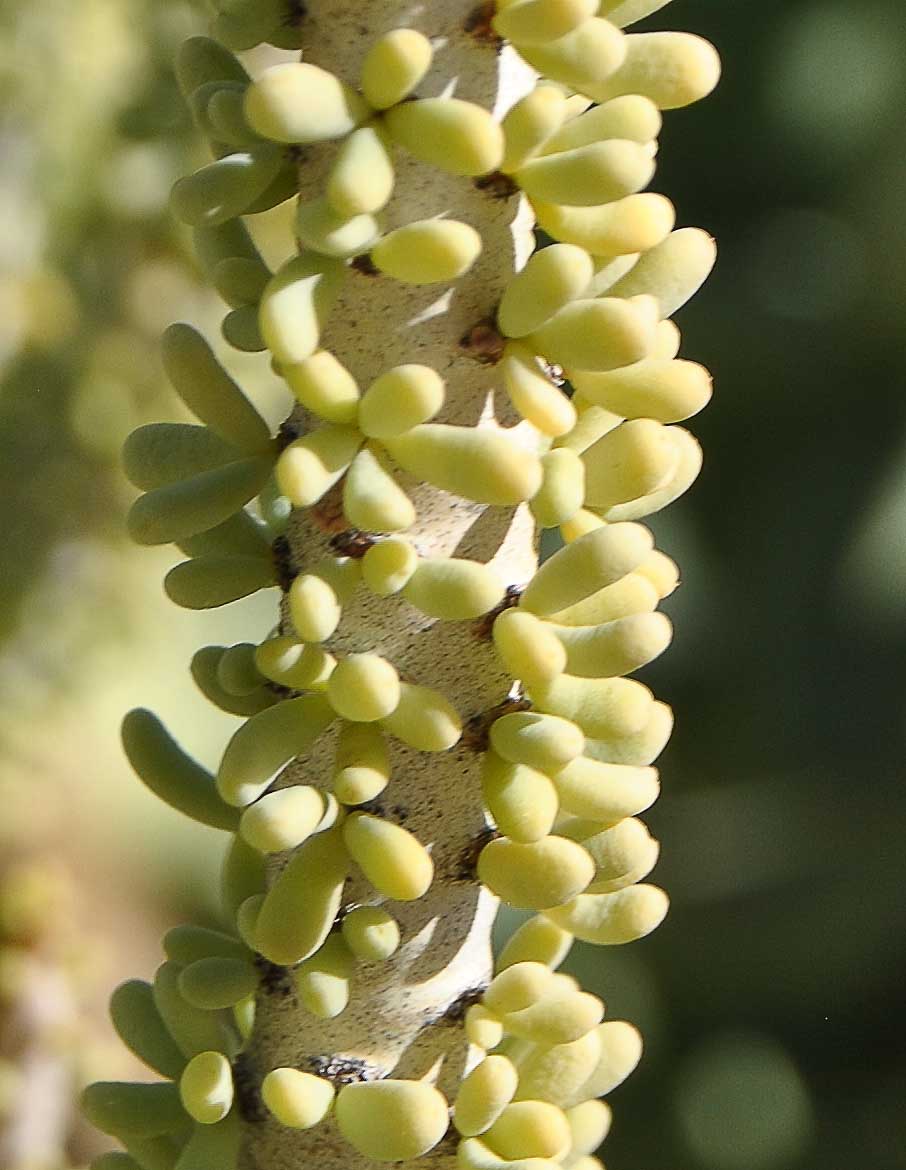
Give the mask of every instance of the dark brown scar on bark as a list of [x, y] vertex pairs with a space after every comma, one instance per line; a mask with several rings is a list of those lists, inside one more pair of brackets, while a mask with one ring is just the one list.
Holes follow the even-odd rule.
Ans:
[[493, 28], [492, 22], [496, 11], [496, 3], [492, 0], [485, 0], [470, 11], [463, 24], [463, 30], [478, 43], [491, 46], [498, 52], [502, 49], [504, 40]]
[[249, 1123], [261, 1123], [267, 1120], [268, 1112], [262, 1101], [260, 1087], [250, 1066], [247, 1054], [239, 1052], [232, 1064], [234, 1090], [238, 1111], [242, 1119]]
[[350, 262], [350, 267], [363, 275], [370, 277], [376, 277], [380, 275], [380, 271], [373, 262], [369, 253], [363, 253], [353, 258]]
[[289, 0], [284, 24], [289, 27], [299, 27], [308, 15], [308, 11], [307, 4], [302, 0]]
[[375, 816], [384, 817], [386, 812], [386, 805], [379, 795], [363, 802], [349, 806], [354, 812], [363, 812]]
[[254, 962], [260, 976], [259, 989], [264, 993], [285, 998], [295, 994], [294, 983], [289, 969], [271, 962], [261, 955], [255, 954]]
[[278, 535], [272, 543], [272, 555], [275, 572], [275, 581], [284, 593], [288, 591], [296, 575], [291, 558], [291, 547], [288, 538], [284, 535]]
[[468, 1008], [480, 1002], [487, 988], [487, 984], [481, 984], [466, 990], [452, 1002], [448, 1006], [438, 1019], [443, 1022], [453, 1024], [461, 1022], [465, 1017]]
[[349, 527], [348, 521], [343, 511], [343, 493], [345, 474], [318, 502], [310, 508], [308, 514], [313, 523], [324, 533], [340, 534], [348, 531]]
[[474, 180], [474, 185], [477, 189], [490, 195], [493, 199], [502, 201], [508, 199], [517, 194], [520, 188], [512, 177], [500, 171], [493, 171]]
[[[297, 427], [287, 418], [279, 427], [275, 438], [275, 442], [278, 453], [282, 452], [298, 438], [300, 433]], [[278, 366], [274, 371], [276, 375], [282, 377], [282, 374]]]
[[331, 538], [329, 542], [331, 549], [340, 555], [360, 560], [378, 541], [377, 537], [369, 533], [353, 528], [339, 533]]
[[472, 632], [475, 638], [482, 641], [487, 641], [491, 639], [493, 626], [498, 616], [505, 611], [518, 605], [524, 587], [517, 585], [508, 585], [503, 599], [491, 610], [473, 623]]
[[380, 795], [371, 799], [358, 804], [349, 806], [352, 812], [360, 812], [375, 816], [396, 824], [403, 824], [409, 819], [410, 811], [408, 807], [398, 804], [390, 805]]
[[497, 830], [487, 827], [474, 837], [459, 854], [453, 880], [473, 882], [477, 877], [477, 866], [479, 857], [486, 845], [500, 836]]
[[489, 734], [492, 724], [499, 718], [505, 715], [530, 709], [532, 704], [525, 698], [508, 698], [496, 706], [473, 716], [466, 722], [461, 740], [462, 746], [474, 752], [486, 752], [489, 748]]
[[469, 330], [459, 341], [459, 347], [465, 355], [484, 365], [492, 365], [498, 363], [503, 355], [505, 340], [498, 330], [494, 318], [488, 317], [476, 323]]
[[293, 144], [288, 146], [284, 150], [284, 157], [292, 164], [299, 166], [306, 161], [310, 152], [304, 147], [298, 144]]
[[381, 1079], [384, 1073], [379, 1068], [363, 1060], [332, 1055], [313, 1055], [301, 1058], [299, 1065], [300, 1070], [308, 1072], [339, 1085], [344, 1085]]

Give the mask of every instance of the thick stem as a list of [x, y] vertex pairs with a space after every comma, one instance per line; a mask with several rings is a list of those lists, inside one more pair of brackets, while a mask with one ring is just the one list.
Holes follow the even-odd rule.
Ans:
[[[254, 1033], [243, 1065], [250, 1089], [241, 1164], [244, 1170], [286, 1170], [311, 1165], [323, 1170], [357, 1170], [371, 1164], [340, 1138], [331, 1120], [307, 1132], [289, 1130], [249, 1104], [264, 1074], [279, 1065], [306, 1069], [337, 1080], [381, 1077], [417, 1078], [436, 1072], [438, 1087], [451, 1097], [470, 1057], [460, 1019], [470, 994], [487, 983], [491, 972], [490, 932], [497, 901], [475, 879], [474, 862], [485, 828], [479, 781], [480, 754], [466, 737], [449, 752], [427, 754], [392, 743], [392, 782], [378, 800], [380, 815], [404, 825], [431, 849], [436, 875], [428, 894], [414, 902], [392, 904], [404, 939], [397, 953], [383, 964], [359, 963], [348, 1008], [335, 1020], [319, 1020], [299, 1006], [288, 979], [268, 979], [258, 998]], [[383, 276], [352, 271], [322, 339], [363, 386], [392, 366], [413, 361], [432, 366], [446, 381], [447, 402], [438, 422], [514, 426], [494, 365], [484, 365], [461, 346], [461, 339], [493, 312], [506, 282], [532, 251], [531, 218], [521, 197], [502, 198], [468, 180], [421, 164], [399, 151], [395, 194], [384, 216], [388, 228], [443, 213], [473, 225], [483, 236], [482, 258], [454, 287], [404, 285]], [[418, 6], [380, 0], [316, 0], [307, 10], [303, 58], [355, 84], [364, 53], [377, 36], [402, 24], [418, 29], [435, 42], [434, 64], [418, 96], [453, 96], [479, 103], [499, 116], [532, 84], [532, 75], [509, 48], [503, 50], [473, 28], [473, 4], [465, 0], [431, 0]], [[434, 621], [399, 598], [381, 599], [360, 588], [327, 648], [343, 652], [374, 651], [390, 659], [404, 680], [440, 689], [467, 722], [505, 700], [511, 684], [481, 623]], [[493, 563], [507, 582], [518, 586], [529, 579], [536, 565], [534, 526], [527, 509], [484, 508], [398, 473], [419, 514], [407, 535], [423, 555], [456, 555]], [[343, 526], [339, 511], [325, 505], [295, 512], [288, 532], [292, 570], [299, 572], [334, 550], [331, 540]], [[325, 786], [329, 783], [335, 740], [328, 734], [280, 780]], [[301, 169], [301, 196], [319, 195], [334, 146], [310, 148]], [[370, 886], [353, 878], [343, 895], [346, 907], [374, 898]], [[455, 1165], [455, 1143], [444, 1142], [426, 1157], [438, 1168]], [[289, 421], [294, 430], [307, 430], [311, 422], [301, 410]], [[538, 434], [525, 423], [515, 433], [536, 444]]]

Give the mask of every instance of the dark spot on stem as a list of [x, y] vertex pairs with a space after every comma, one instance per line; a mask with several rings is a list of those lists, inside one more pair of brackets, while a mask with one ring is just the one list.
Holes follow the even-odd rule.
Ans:
[[488, 985], [483, 983], [467, 990], [450, 1003], [439, 1019], [446, 1023], [456, 1024], [463, 1020], [469, 1007], [480, 1002]]
[[485, 846], [500, 836], [497, 830], [487, 827], [474, 837], [459, 854], [454, 880], [471, 882], [476, 880], [478, 859]]
[[308, 156], [308, 150], [304, 147], [298, 144], [293, 144], [286, 147], [284, 151], [284, 156], [288, 162], [298, 166], [305, 162]]
[[275, 581], [284, 592], [288, 591], [296, 575], [292, 564], [291, 547], [288, 538], [284, 535], [278, 535], [272, 543], [272, 554], [275, 571]]
[[[287, 419], [279, 426], [275, 441], [278, 452], [282, 452], [299, 437], [299, 430], [291, 421]], [[274, 370], [277, 375], [283, 377], [279, 367]]]
[[289, 0], [286, 16], [284, 22], [289, 27], [299, 27], [308, 15], [308, 9], [304, 0]]
[[261, 1099], [260, 1086], [251, 1067], [246, 1053], [239, 1053], [232, 1064], [234, 1090], [238, 1111], [243, 1120], [250, 1123], [262, 1123], [268, 1118], [268, 1112]]
[[384, 817], [386, 812], [385, 805], [379, 796], [352, 806], [356, 812], [364, 812], [370, 815]]
[[474, 184], [477, 189], [490, 195], [493, 199], [502, 201], [510, 198], [519, 192], [519, 186], [512, 177], [500, 171], [495, 171], [475, 179]]
[[261, 955], [256, 955], [254, 961], [260, 975], [259, 989], [262, 993], [282, 997], [287, 997], [296, 993], [291, 973], [288, 968], [274, 964]]
[[349, 529], [337, 534], [330, 539], [330, 548], [340, 555], [360, 560], [377, 542], [377, 538], [372, 534], [355, 529]]
[[343, 1085], [382, 1079], [384, 1074], [380, 1068], [363, 1060], [335, 1055], [313, 1055], [301, 1058], [298, 1066], [301, 1071], [306, 1071], [339, 1085]]
[[317, 503], [310, 508], [309, 515], [312, 521], [322, 532], [338, 534], [348, 531], [348, 521], [343, 511], [343, 493], [345, 478], [345, 474]]
[[459, 341], [459, 347], [466, 355], [481, 364], [490, 365], [496, 364], [502, 358], [505, 340], [498, 330], [494, 318], [488, 317], [476, 323]]
[[530, 709], [531, 704], [526, 698], [512, 698], [505, 700], [496, 706], [473, 716], [466, 722], [461, 740], [463, 746], [475, 752], [483, 752], [489, 750], [489, 734], [492, 724], [499, 718], [507, 714]]
[[380, 275], [380, 271], [373, 262], [369, 253], [364, 253], [353, 258], [350, 262], [350, 267], [363, 275], [370, 277], [375, 277]]
[[487, 641], [491, 639], [493, 626], [498, 616], [505, 611], [518, 605], [523, 590], [522, 586], [511, 584], [507, 588], [503, 599], [491, 610], [473, 623], [472, 632], [475, 638], [482, 641]]
[[463, 30], [478, 43], [488, 45], [499, 51], [503, 45], [503, 38], [498, 35], [494, 29], [492, 23], [496, 10], [495, 0], [484, 0], [469, 12], [463, 24]]

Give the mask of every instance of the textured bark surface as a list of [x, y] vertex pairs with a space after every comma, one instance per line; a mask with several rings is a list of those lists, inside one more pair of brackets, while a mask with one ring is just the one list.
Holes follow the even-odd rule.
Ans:
[[[275, 968], [259, 993], [254, 1034], [245, 1057], [243, 1170], [356, 1169], [373, 1165], [338, 1136], [332, 1117], [308, 1133], [286, 1129], [255, 1107], [256, 1087], [267, 1072], [282, 1065], [305, 1069], [336, 1080], [383, 1077], [417, 1078], [436, 1071], [438, 1087], [451, 1097], [469, 1059], [461, 1018], [470, 994], [487, 983], [491, 971], [490, 932], [497, 901], [475, 879], [474, 864], [485, 829], [479, 785], [480, 755], [469, 733], [448, 753], [419, 753], [391, 740], [392, 778], [375, 804], [383, 817], [403, 825], [431, 849], [436, 878], [426, 896], [414, 902], [391, 904], [404, 938], [399, 951], [385, 963], [358, 963], [349, 1006], [336, 1020], [318, 1020], [297, 1004], [291, 980]], [[413, 286], [352, 270], [322, 339], [364, 388], [379, 374], [398, 363], [417, 362], [433, 367], [446, 381], [447, 400], [437, 422], [515, 426], [496, 371], [465, 351], [459, 342], [473, 327], [492, 314], [506, 282], [532, 251], [531, 218], [520, 196], [501, 198], [467, 178], [456, 178], [419, 163], [398, 150], [395, 195], [383, 215], [387, 228], [445, 213], [480, 230], [484, 247], [480, 260], [453, 286]], [[479, 103], [499, 117], [532, 85], [532, 75], [515, 54], [472, 29], [474, 5], [457, 0], [434, 0], [420, 5], [377, 0], [324, 0], [310, 4], [304, 26], [303, 58], [355, 84], [364, 54], [377, 36], [403, 24], [425, 33], [435, 45], [433, 68], [418, 89], [418, 97], [453, 96]], [[360, 588], [326, 648], [341, 651], [374, 651], [390, 659], [404, 680], [440, 689], [467, 722], [505, 701], [511, 684], [489, 641], [490, 622], [438, 622], [398, 598], [381, 599]], [[454, 555], [494, 563], [507, 583], [522, 585], [536, 566], [534, 525], [527, 508], [487, 508], [397, 474], [419, 511], [416, 525], [406, 533], [422, 555]], [[288, 533], [292, 571], [300, 572], [337, 548], [330, 543], [343, 528], [337, 490], [317, 507], [295, 512]], [[286, 771], [281, 783], [329, 784], [336, 731]], [[308, 148], [299, 169], [302, 198], [320, 195], [336, 144]], [[454, 1166], [456, 1134], [452, 1133], [418, 1165]], [[354, 876], [344, 892], [344, 908], [374, 898], [369, 885]], [[299, 409], [289, 423], [300, 434], [315, 423]], [[538, 433], [524, 423], [513, 432], [536, 444]]]

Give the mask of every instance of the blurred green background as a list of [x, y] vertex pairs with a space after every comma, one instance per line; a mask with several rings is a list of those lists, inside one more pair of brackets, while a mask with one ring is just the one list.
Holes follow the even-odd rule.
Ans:
[[[662, 761], [664, 796], [647, 818], [663, 849], [655, 878], [671, 892], [674, 910], [656, 935], [627, 949], [576, 948], [568, 964], [609, 1006], [642, 1026], [648, 1049], [642, 1068], [613, 1097], [616, 1121], [603, 1153], [612, 1170], [906, 1170], [906, 1052], [901, 1040], [906, 912], [906, 742], [906, 296], [906, 11], [901, 0], [676, 0], [649, 24], [694, 30], [716, 42], [725, 61], [724, 81], [710, 101], [667, 116], [656, 186], [676, 202], [680, 223], [708, 227], [720, 240], [721, 262], [707, 287], [681, 315], [685, 355], [714, 369], [717, 396], [693, 428], [706, 446], [706, 469], [691, 495], [654, 522], [660, 544], [682, 564], [685, 585], [669, 602], [677, 640], [645, 678], [678, 711], [677, 733]], [[181, 414], [159, 371], [155, 338], [171, 319], [190, 318], [216, 336], [217, 307], [165, 205], [171, 181], [204, 158], [169, 69], [178, 42], [205, 22], [201, 4], [158, 0], [3, 0], [0, 25], [0, 808], [0, 1167], [47, 1170], [83, 1165], [98, 1147], [69, 1112], [69, 1088], [90, 1076], [133, 1075], [104, 1021], [106, 991], [123, 976], [153, 971], [160, 929], [191, 914], [214, 921], [218, 834], [186, 826], [134, 782], [119, 751], [117, 724], [137, 702], [157, 708], [191, 751], [211, 763], [235, 720], [217, 713], [195, 693], [185, 665], [196, 646], [265, 633], [274, 605], [269, 595], [196, 616], [166, 602], [159, 579], [176, 555], [129, 548], [122, 519], [132, 493], [118, 469], [118, 447], [132, 426]], [[36, 1120], [18, 1111], [24, 1064], [42, 1060], [61, 1106]], [[255, 358], [231, 361], [275, 423], [286, 405]], [[274, 253], [286, 238], [273, 223]]]

